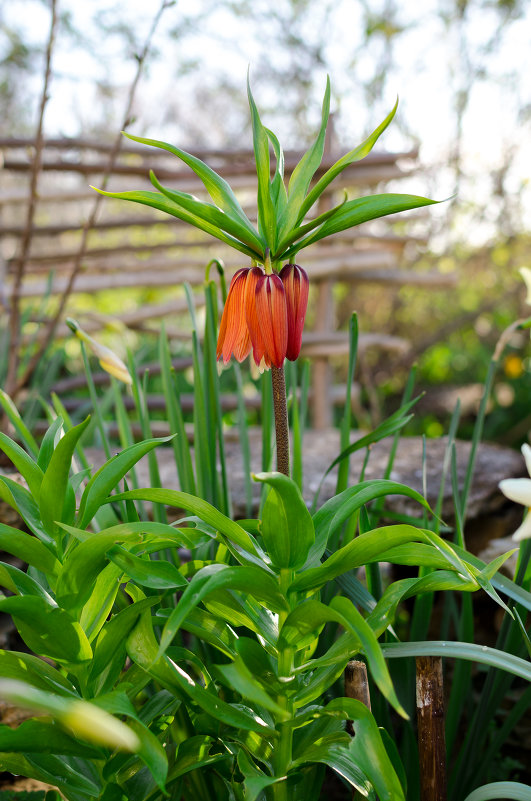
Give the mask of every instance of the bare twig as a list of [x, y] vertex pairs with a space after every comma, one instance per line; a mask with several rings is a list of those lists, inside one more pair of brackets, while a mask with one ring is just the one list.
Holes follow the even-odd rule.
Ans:
[[[54, 317], [48, 323], [46, 333], [39, 347], [30, 360], [24, 373], [14, 389], [15, 396], [27, 383], [53, 338], [57, 327], [62, 317], [86, 252], [89, 233], [94, 226], [103, 196], [99, 194], [95, 194], [92, 210], [83, 227], [81, 240], [78, 252], [67, 284]], [[136, 91], [155, 31], [165, 10], [174, 4], [173, 0], [163, 0], [155, 16], [141, 52], [137, 54], [137, 69], [129, 91], [128, 99], [122, 125], [122, 130], [126, 130], [130, 125], [132, 112]], [[102, 189], [106, 188], [113, 171], [121, 146], [123, 139], [121, 132], [116, 138], [109, 156], [108, 164], [101, 182]]]
[[14, 282], [10, 306], [9, 329], [9, 339], [10, 343], [6, 381], [6, 390], [8, 394], [16, 394], [17, 373], [20, 361], [21, 313], [20, 315], [21, 290], [26, 262], [30, 248], [37, 196], [37, 185], [42, 163], [43, 141], [43, 128], [45, 108], [49, 97], [49, 86], [51, 78], [51, 66], [57, 23], [57, 7], [56, 0], [52, 0], [50, 28], [46, 51], [45, 70], [35, 142], [34, 156], [31, 169], [30, 192], [27, 208], [25, 226], [22, 234], [19, 253], [16, 263]]

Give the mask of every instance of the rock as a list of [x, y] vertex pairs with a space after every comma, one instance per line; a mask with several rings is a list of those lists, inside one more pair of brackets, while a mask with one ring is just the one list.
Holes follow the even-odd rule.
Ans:
[[[520, 453], [504, 447], [485, 443], [478, 446], [475, 471], [469, 495], [467, 531], [473, 531], [473, 539], [478, 541], [477, 548], [467, 544], [475, 552], [494, 536], [498, 538], [512, 533], [521, 521], [521, 508], [507, 501], [498, 489], [499, 480], [526, 475], [524, 463]], [[305, 433], [303, 442], [304, 486], [303, 496], [308, 504], [312, 503], [324, 473], [339, 453], [339, 433], [336, 428], [320, 431], [310, 430]], [[399, 442], [390, 478], [422, 493], [423, 479], [423, 439], [419, 437], [402, 437]], [[235, 517], [246, 517], [243, 463], [239, 443], [231, 439], [225, 444], [229, 481]], [[426, 476], [427, 498], [432, 509], [436, 504], [442, 476], [447, 444], [446, 438], [426, 439]], [[364, 479], [383, 478], [386, 472], [392, 441], [388, 439], [372, 445]], [[177, 473], [172, 450], [158, 447], [157, 452], [162, 487], [178, 489]], [[423, 515], [419, 504], [403, 496], [396, 495], [387, 497], [386, 507], [393, 512], [419, 518]], [[459, 487], [462, 492], [471, 446], [469, 442], [455, 441]], [[451, 526], [454, 516], [450, 468], [448, 468], [443, 497], [442, 519]], [[255, 429], [249, 431], [251, 443], [251, 469], [255, 472], [261, 471], [261, 430]], [[365, 449], [352, 454], [350, 462], [350, 485], [358, 483], [366, 453]], [[319, 492], [319, 506], [335, 493], [337, 467], [326, 476]], [[149, 486], [148, 461], [144, 458], [136, 468], [140, 486]], [[87, 455], [97, 468], [103, 463], [103, 453], [89, 449]], [[253, 484], [254, 514], [257, 510], [260, 494], [260, 485]], [[363, 432], [353, 433], [352, 441], [362, 436]]]

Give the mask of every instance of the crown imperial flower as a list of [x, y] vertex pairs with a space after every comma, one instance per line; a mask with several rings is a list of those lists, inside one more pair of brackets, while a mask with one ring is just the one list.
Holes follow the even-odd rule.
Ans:
[[217, 357], [227, 364], [232, 355], [240, 362], [252, 351], [254, 360], [259, 368], [282, 367], [285, 359], [295, 360], [299, 355], [308, 297], [308, 278], [304, 270], [296, 265], [288, 264], [279, 273], [266, 273], [262, 267], [242, 268], [236, 272], [231, 282], [221, 321], [217, 346]]

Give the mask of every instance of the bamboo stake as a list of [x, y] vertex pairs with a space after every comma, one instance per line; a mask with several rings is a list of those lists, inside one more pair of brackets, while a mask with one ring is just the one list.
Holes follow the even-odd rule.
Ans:
[[[344, 688], [345, 696], [360, 701], [371, 711], [370, 691], [366, 664], [362, 661], [356, 660], [350, 660], [347, 665], [344, 674]], [[347, 721], [347, 730], [352, 736], [354, 733], [352, 720]]]
[[447, 801], [446, 774], [446, 755], [442, 658], [429, 656], [416, 658], [416, 694], [421, 801]]

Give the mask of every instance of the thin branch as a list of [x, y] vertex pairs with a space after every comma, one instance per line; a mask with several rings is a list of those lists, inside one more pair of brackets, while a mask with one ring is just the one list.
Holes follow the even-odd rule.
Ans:
[[21, 316], [20, 312], [21, 296], [21, 290], [26, 263], [30, 248], [35, 211], [37, 200], [37, 188], [39, 175], [41, 170], [43, 146], [43, 128], [45, 108], [49, 97], [49, 87], [51, 79], [51, 65], [58, 17], [56, 0], [51, 1], [51, 17], [49, 34], [46, 51], [45, 72], [40, 104], [38, 122], [35, 141], [34, 157], [31, 169], [30, 191], [25, 224], [20, 243], [19, 255], [16, 261], [15, 275], [10, 307], [9, 328], [9, 349], [6, 382], [6, 390], [8, 394], [16, 394], [16, 386], [17, 376], [20, 360]]
[[[49, 321], [45, 335], [39, 347], [30, 360], [24, 373], [13, 391], [15, 396], [26, 385], [52, 340], [55, 334], [56, 329], [63, 315], [68, 300], [72, 292], [76, 278], [81, 268], [83, 259], [86, 253], [89, 233], [94, 226], [103, 196], [99, 194], [95, 194], [92, 210], [82, 229], [82, 236], [78, 252], [67, 284], [54, 317]], [[137, 54], [137, 70], [129, 91], [128, 99], [122, 125], [122, 130], [126, 130], [130, 125], [132, 112], [136, 91], [155, 31], [165, 10], [174, 4], [174, 0], [162, 0], [159, 10], [155, 16], [141, 52]], [[121, 132], [116, 138], [110, 154], [106, 170], [101, 182], [101, 188], [105, 190], [113, 172], [123, 139]]]

